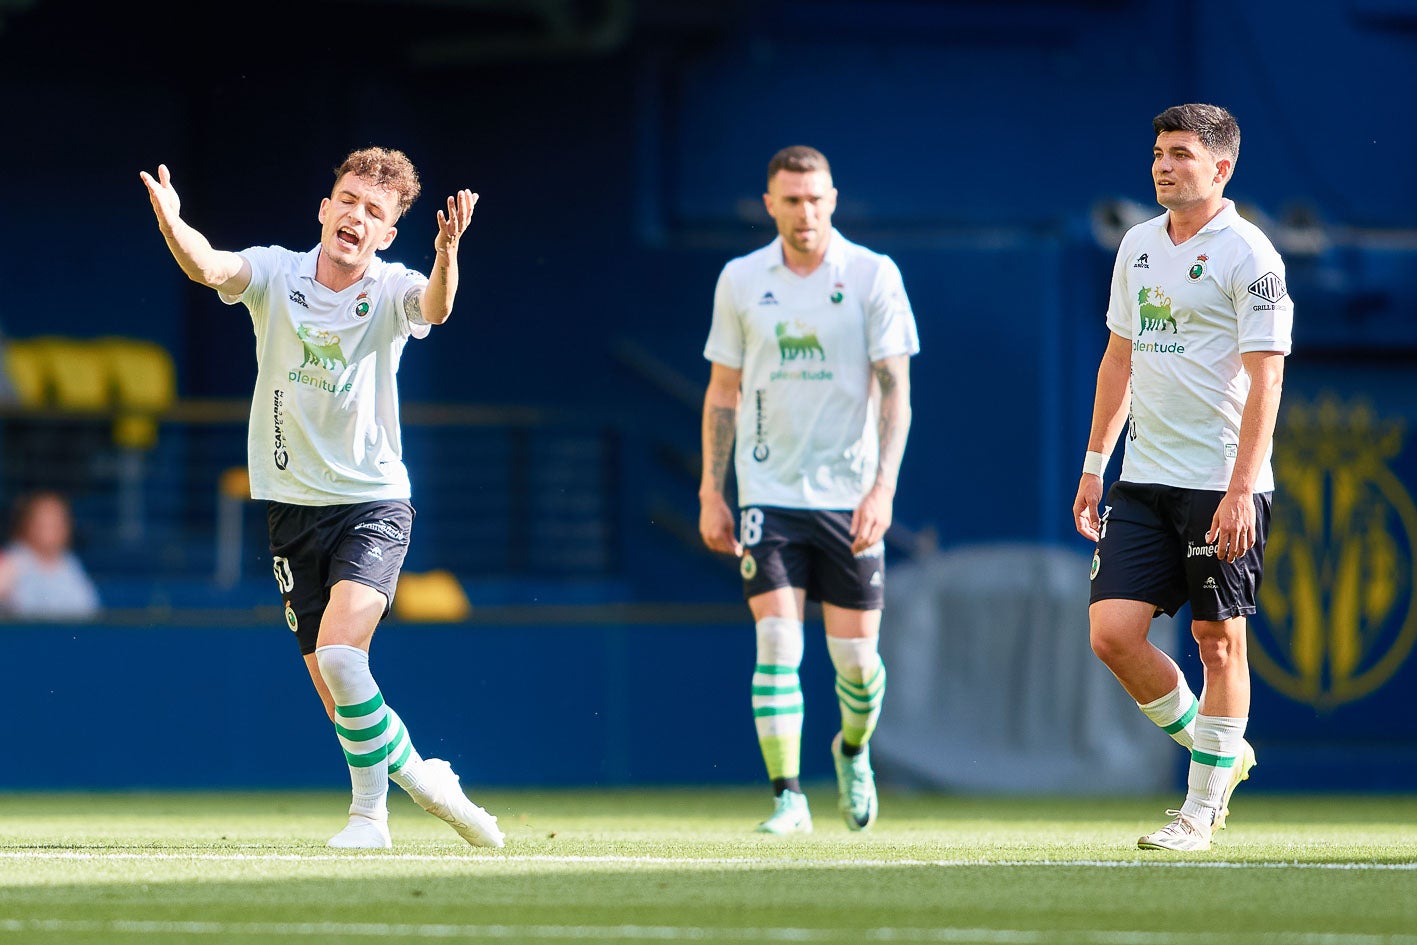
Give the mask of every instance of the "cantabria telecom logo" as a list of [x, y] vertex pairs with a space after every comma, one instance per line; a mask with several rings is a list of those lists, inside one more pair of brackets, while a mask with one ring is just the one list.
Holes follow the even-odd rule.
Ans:
[[1275, 437], [1274, 460], [1277, 488], [1257, 619], [1251, 622], [1251, 659], [1257, 674], [1281, 693], [1322, 710], [1366, 696], [1385, 685], [1411, 656], [1417, 636], [1417, 554], [1417, 505], [1388, 462], [1403, 453], [1404, 432], [1401, 420], [1384, 420], [1366, 401], [1346, 402], [1328, 394], [1313, 404], [1291, 399]]

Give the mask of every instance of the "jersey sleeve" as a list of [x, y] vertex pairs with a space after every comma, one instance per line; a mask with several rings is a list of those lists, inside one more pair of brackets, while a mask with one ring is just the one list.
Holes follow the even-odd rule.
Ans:
[[867, 305], [868, 357], [873, 363], [899, 355], [916, 355], [920, 350], [916, 323], [898, 266], [889, 257], [883, 257], [878, 269]]
[[1130, 258], [1129, 239], [1124, 237], [1116, 253], [1110, 287], [1106, 321], [1107, 326], [1112, 333], [1128, 338], [1133, 336], [1133, 300], [1128, 285], [1125, 261]]
[[1267, 243], [1263, 245], [1251, 245], [1251, 252], [1243, 255], [1231, 274], [1229, 293], [1235, 307], [1238, 336], [1238, 350], [1242, 353], [1257, 351], [1276, 351], [1288, 355], [1292, 346], [1293, 302], [1287, 291], [1284, 265], [1278, 252]]
[[707, 360], [734, 369], [742, 369], [744, 361], [742, 325], [728, 269], [726, 266], [719, 276], [715, 291], [710, 330], [703, 355]]
[[272, 274], [276, 271], [279, 254], [286, 251], [274, 246], [247, 247], [237, 253], [247, 261], [251, 271], [250, 281], [244, 291], [238, 295], [230, 295], [218, 292], [219, 300], [228, 305], [245, 304], [255, 327], [259, 328], [267, 311], [267, 307], [264, 303]]
[[426, 337], [431, 329], [431, 324], [422, 318], [421, 310], [410, 312], [408, 304], [410, 298], [416, 302], [420, 299], [429, 281], [423, 274], [399, 265], [391, 284], [396, 309], [399, 315], [399, 329], [400, 337], [412, 337], [420, 339]]

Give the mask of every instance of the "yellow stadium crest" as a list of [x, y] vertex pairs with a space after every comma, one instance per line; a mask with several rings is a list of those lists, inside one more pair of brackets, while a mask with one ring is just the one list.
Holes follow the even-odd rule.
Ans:
[[1314, 403], [1290, 402], [1275, 440], [1274, 462], [1277, 487], [1257, 620], [1251, 622], [1251, 662], [1259, 677], [1289, 697], [1325, 710], [1360, 698], [1382, 687], [1410, 656], [1417, 633], [1414, 587], [1417, 583], [1417, 507], [1388, 462], [1403, 451], [1402, 421], [1383, 421], [1366, 402], [1345, 403], [1328, 395]]

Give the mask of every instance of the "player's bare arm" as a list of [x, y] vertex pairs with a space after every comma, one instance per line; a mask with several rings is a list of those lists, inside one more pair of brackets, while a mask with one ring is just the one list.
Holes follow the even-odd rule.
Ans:
[[156, 178], [144, 171], [140, 171], [140, 178], [147, 188], [158, 225], [170, 251], [184, 273], [192, 280], [231, 296], [240, 295], [249, 285], [251, 274], [248, 262], [237, 253], [215, 250], [204, 235], [186, 223], [180, 216], [180, 199], [171, 182], [171, 175], [166, 165], [159, 164]]
[[893, 520], [893, 500], [911, 422], [911, 411], [909, 387], [909, 355], [900, 355], [872, 363], [872, 372], [880, 394], [878, 425], [879, 456], [875, 482], [854, 511], [851, 526], [854, 552], [858, 553], [878, 543], [885, 535]]
[[1253, 487], [1272, 439], [1282, 392], [1284, 356], [1281, 352], [1248, 352], [1241, 355], [1243, 366], [1250, 378], [1251, 386], [1242, 414], [1238, 450], [1228, 489], [1215, 514], [1206, 538], [1217, 545], [1217, 555], [1228, 561], [1234, 561], [1250, 550], [1255, 542], [1256, 513], [1253, 498]]
[[[1130, 394], [1131, 348], [1129, 339], [1112, 332], [1098, 370], [1091, 430], [1087, 450], [1109, 456], [1120, 435], [1128, 412]], [[1100, 536], [1100, 520], [1099, 509], [1103, 492], [1102, 477], [1085, 472], [1081, 476], [1073, 508], [1075, 527], [1080, 534], [1096, 542]]]
[[410, 315], [416, 315], [429, 324], [442, 324], [450, 316], [458, 285], [459, 276], [457, 254], [461, 238], [470, 222], [479, 195], [464, 189], [447, 198], [447, 211], [440, 209], [437, 214], [438, 232], [434, 238], [435, 259], [427, 287], [410, 311]]
[[741, 371], [714, 362], [705, 398], [702, 422], [702, 475], [699, 496], [701, 508], [700, 519], [700, 532], [705, 545], [713, 551], [741, 555], [742, 547], [735, 535], [734, 515], [725, 498], [727, 474], [733, 459], [733, 451], [741, 393]]

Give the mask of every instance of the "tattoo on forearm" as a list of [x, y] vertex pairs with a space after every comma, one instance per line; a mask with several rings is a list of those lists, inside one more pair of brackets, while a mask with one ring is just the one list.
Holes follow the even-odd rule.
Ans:
[[889, 366], [883, 364], [876, 367], [875, 372], [882, 393], [878, 422], [878, 463], [877, 482], [894, 488], [897, 480], [910, 424], [910, 407], [899, 379]]
[[705, 459], [711, 482], [721, 490], [725, 486], [728, 467], [731, 460], [736, 426], [736, 409], [723, 407], [709, 407], [707, 419], [708, 440]]
[[419, 290], [410, 288], [406, 293], [403, 300], [405, 311], [411, 319], [418, 320], [422, 320], [421, 299], [421, 294]]

